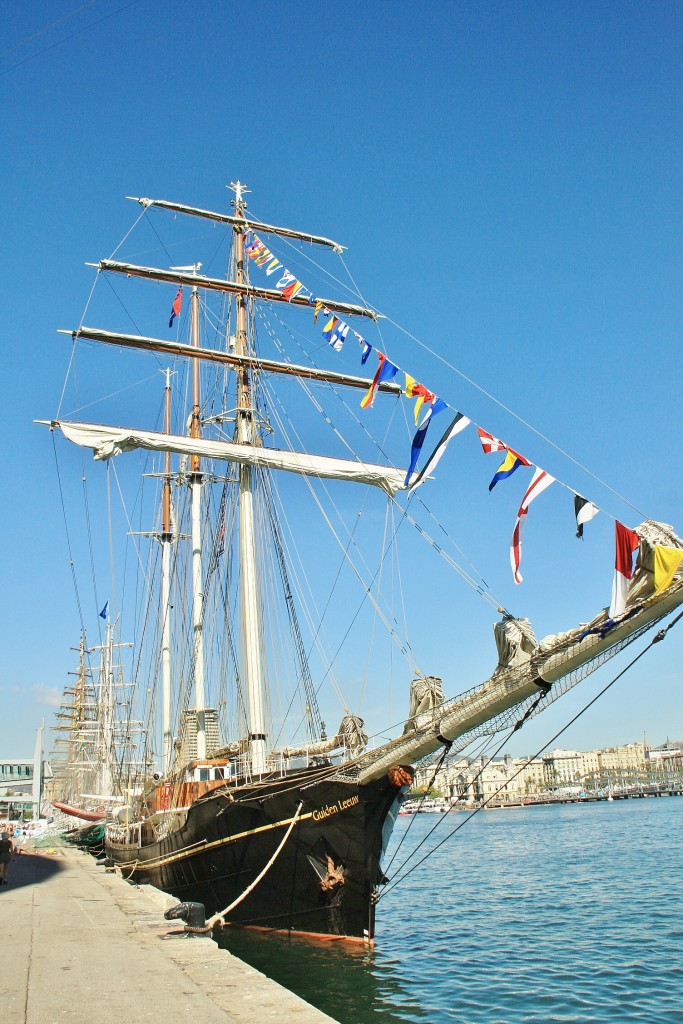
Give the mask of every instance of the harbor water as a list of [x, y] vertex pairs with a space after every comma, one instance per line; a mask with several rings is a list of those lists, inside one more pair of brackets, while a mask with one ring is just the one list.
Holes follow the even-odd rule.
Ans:
[[[683, 798], [666, 797], [481, 811], [381, 900], [377, 910], [377, 945], [372, 953], [330, 942], [316, 943], [227, 929], [219, 941], [232, 952], [344, 1024], [423, 1022], [430, 1024], [629, 1024], [683, 1024]], [[386, 860], [388, 876], [395, 879], [407, 855], [438, 825], [414, 859], [419, 859], [465, 819], [464, 813], [398, 817]]]

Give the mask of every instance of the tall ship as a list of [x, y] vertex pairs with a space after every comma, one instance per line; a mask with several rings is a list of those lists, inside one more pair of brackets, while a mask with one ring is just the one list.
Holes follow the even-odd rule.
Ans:
[[[464, 552], [462, 513], [477, 500], [470, 464], [487, 477], [501, 461], [488, 488], [512, 495], [510, 561], [515, 587], [522, 582], [522, 531], [529, 514], [539, 522], [551, 488], [573, 511], [576, 533], [589, 532], [610, 513], [479, 424], [391, 340], [395, 324], [365, 303], [346, 268], [342, 246], [330, 238], [266, 222], [250, 213], [245, 185], [236, 181], [229, 213], [134, 196], [140, 214], [124, 245], [133, 255], [154, 250], [159, 266], [113, 256], [96, 264], [96, 283], [79, 327], [68, 331], [73, 346], [60, 409], [49, 421], [62, 480], [71, 469], [88, 496], [79, 509], [88, 526], [72, 536], [84, 560], [107, 565], [90, 603], [108, 606], [102, 647], [111, 650], [112, 632], [130, 638], [130, 688], [116, 705], [116, 757], [107, 759], [107, 852], [131, 882], [152, 884], [186, 902], [202, 903], [211, 922], [372, 944], [376, 905], [385, 883], [383, 859], [401, 801], [413, 783], [415, 768], [460, 756], [478, 739], [515, 730], [676, 610], [683, 601], [683, 545], [671, 526], [648, 520], [633, 527], [610, 521], [616, 551], [611, 601], [538, 640], [530, 620], [510, 613]], [[481, 635], [456, 603], [461, 592], [481, 609], [494, 634], [488, 677], [472, 675]], [[102, 727], [88, 726], [85, 673], [81, 674], [66, 724], [71, 743], [101, 741]], [[85, 326], [95, 297], [104, 289], [104, 312], [127, 330]], [[458, 463], [458, 493], [470, 492], [460, 508], [437, 495]], [[558, 594], [557, 574], [550, 573], [549, 602]], [[77, 414], [61, 413], [68, 394]], [[166, 241], [165, 228], [180, 232], [179, 241]], [[337, 706], [339, 726], [325, 724]], [[204, 264], [190, 251], [202, 245]]]
[[123, 780], [139, 773], [143, 763], [132, 764], [129, 758], [141, 745], [140, 728], [142, 724], [132, 718], [130, 697], [121, 693], [129, 689], [123, 679], [123, 667], [119, 656], [121, 644], [115, 642], [115, 626], [107, 620], [102, 644], [87, 649], [84, 633], [79, 640], [77, 669], [69, 673], [73, 678], [64, 688], [60, 707], [56, 712], [53, 727], [52, 777], [49, 786], [50, 803], [72, 827], [83, 822], [98, 822], [102, 825], [92, 833], [103, 839], [106, 816], [126, 801], [120, 787]]

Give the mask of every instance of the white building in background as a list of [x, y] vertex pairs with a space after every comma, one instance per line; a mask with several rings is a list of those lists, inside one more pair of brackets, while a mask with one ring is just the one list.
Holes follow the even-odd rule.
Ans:
[[474, 760], [462, 758], [445, 764], [434, 780], [434, 766], [419, 768], [416, 773], [415, 789], [425, 789], [429, 784], [451, 803], [469, 804], [492, 800], [497, 803], [518, 803], [528, 797], [561, 788], [582, 787], [593, 778], [598, 778], [610, 772], [639, 771], [657, 768], [683, 771], [683, 747], [669, 744], [649, 750], [643, 741], [619, 746], [583, 752], [573, 750], [555, 749], [527, 762], [527, 758], [507, 755], [500, 759], [490, 761], [484, 756]]
[[545, 783], [549, 786], [575, 786], [584, 774], [583, 753], [571, 750], [557, 749], [546, 753], [542, 757], [544, 768]]
[[[527, 758], [513, 758], [510, 754], [501, 759], [489, 761], [485, 756], [475, 760], [460, 759], [447, 764], [438, 774], [432, 785], [452, 803], [472, 804], [493, 799], [497, 802], [519, 802], [526, 796], [544, 791], [544, 764], [539, 758], [527, 762]], [[417, 769], [415, 787], [422, 790], [430, 783], [435, 769], [431, 767]]]
[[36, 745], [33, 759], [16, 759], [0, 758], [0, 818], [16, 818], [31, 814], [35, 820], [40, 816], [40, 805], [44, 781], [53, 776], [48, 762], [43, 761], [42, 741], [43, 737], [43, 725], [37, 730]]
[[649, 767], [652, 769], [683, 771], [683, 747], [675, 744], [671, 744], [667, 743], [661, 746], [647, 749], [645, 756]]
[[518, 790], [521, 795], [527, 795], [538, 794], [544, 791], [545, 784], [545, 766], [543, 761], [540, 757], [527, 762], [528, 758], [515, 758], [512, 762], [516, 775]]

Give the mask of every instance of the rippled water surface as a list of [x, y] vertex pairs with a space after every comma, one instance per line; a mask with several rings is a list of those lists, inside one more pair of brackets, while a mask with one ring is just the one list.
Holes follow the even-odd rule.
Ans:
[[[220, 941], [232, 952], [344, 1024], [411, 1022], [474, 1024], [576, 1024], [683, 1023], [683, 798], [665, 798], [480, 812], [378, 904], [377, 945], [373, 953], [350, 951], [331, 942], [315, 946], [302, 941], [228, 930]], [[439, 821], [433, 837], [419, 850], [418, 859], [463, 820], [464, 814], [399, 817], [386, 861], [388, 865], [405, 835], [388, 875], [398, 877], [398, 866]]]

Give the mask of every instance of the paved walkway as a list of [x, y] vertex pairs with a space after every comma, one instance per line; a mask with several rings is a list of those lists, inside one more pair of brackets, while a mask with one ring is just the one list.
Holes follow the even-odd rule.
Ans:
[[336, 1024], [333, 1020], [217, 946], [210, 938], [173, 936], [177, 923], [163, 921], [163, 911], [176, 900], [149, 887], [134, 887], [95, 863], [92, 857], [69, 847], [48, 853], [41, 851], [23, 853], [10, 865], [9, 884], [0, 886], [0, 1019], [3, 1024], [91, 1024], [95, 1021], [124, 1021], [128, 1024], [169, 1021], [175, 1024], [248, 1024], [275, 1021], [285, 1024]]

